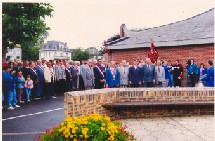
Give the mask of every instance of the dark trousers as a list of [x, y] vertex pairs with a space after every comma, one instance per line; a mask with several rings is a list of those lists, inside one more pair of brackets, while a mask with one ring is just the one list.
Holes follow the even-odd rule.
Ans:
[[176, 87], [177, 86], [181, 87], [181, 79], [175, 78], [174, 79], [174, 86]]
[[58, 94], [64, 95], [62, 94], [65, 93], [66, 89], [65, 85], [66, 87], [66, 83], [65, 79], [59, 79], [58, 84]]
[[131, 87], [135, 88], [141, 86], [138, 84], [131, 84]]
[[70, 78], [67, 78], [65, 84], [66, 82], [66, 92], [73, 90], [72, 89], [71, 85], [71, 81]]
[[46, 82], [45, 85], [45, 89], [46, 97], [47, 99], [51, 98], [51, 97], [53, 94], [53, 82]]
[[79, 79], [79, 90], [85, 90], [84, 82], [82, 76], [80, 74]]
[[144, 87], [151, 88], [149, 87], [154, 87], [154, 86], [153, 82], [144, 82]]
[[195, 73], [194, 74], [190, 74], [190, 77], [191, 87], [195, 87], [196, 76]]
[[72, 84], [72, 90], [77, 90], [77, 77], [76, 77], [74, 78], [73, 78], [71, 82]]

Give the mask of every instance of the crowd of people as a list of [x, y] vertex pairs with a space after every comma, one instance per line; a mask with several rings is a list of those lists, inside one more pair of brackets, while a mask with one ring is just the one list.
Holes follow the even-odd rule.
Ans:
[[[125, 60], [120, 63], [116, 64], [114, 60], [109, 63], [99, 60], [87, 60], [80, 62], [75, 61], [69, 62], [65, 60], [53, 60], [47, 61], [43, 59], [36, 61], [31, 61], [25, 60], [22, 62], [17, 61], [3, 62], [3, 72], [2, 79], [3, 89], [2, 100], [5, 107], [10, 110], [20, 107], [17, 103], [28, 103], [34, 100], [42, 98], [51, 99], [57, 96], [62, 95], [66, 92], [71, 91], [108, 88], [123, 87], [181, 87], [181, 81], [183, 73], [183, 68], [177, 59], [173, 65], [170, 60], [168, 61], [157, 60], [153, 65], [148, 57], [144, 60], [134, 60], [131, 64]], [[205, 67], [203, 63], [198, 67], [194, 60], [188, 60], [186, 63], [186, 86], [190, 82], [190, 87], [194, 87], [199, 81], [203, 82], [205, 86], [214, 87], [214, 72], [213, 61], [209, 60], [208, 63], [208, 67]]]

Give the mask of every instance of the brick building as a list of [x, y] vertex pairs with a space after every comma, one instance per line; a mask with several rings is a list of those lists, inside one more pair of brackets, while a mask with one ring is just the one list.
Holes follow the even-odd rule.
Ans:
[[[210, 10], [185, 20], [180, 21], [166, 25], [140, 30], [142, 31], [132, 31], [126, 28], [125, 24], [122, 24], [120, 28], [120, 33], [119, 37], [114, 37], [104, 42], [104, 46], [108, 51], [108, 55], [106, 54], [105, 60], [111, 61], [112, 60], [119, 62], [123, 59], [131, 62], [135, 59], [141, 60], [146, 58], [149, 51], [151, 37], [154, 41], [154, 44], [158, 51], [160, 60], [171, 60], [173, 64], [178, 59], [182, 65], [185, 71], [186, 60], [190, 59], [194, 59], [198, 65], [201, 63], [207, 64], [208, 59], [214, 59], [214, 9], [210, 9]], [[182, 85], [185, 86], [185, 72], [183, 73]]]

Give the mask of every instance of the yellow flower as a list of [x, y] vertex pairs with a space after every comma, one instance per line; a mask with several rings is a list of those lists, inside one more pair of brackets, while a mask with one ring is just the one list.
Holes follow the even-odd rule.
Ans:
[[72, 129], [72, 133], [75, 134], [76, 132], [76, 130], [74, 129]]
[[68, 138], [69, 136], [70, 135], [65, 135], [65, 138]]
[[106, 126], [106, 124], [104, 123], [102, 123], [102, 126]]
[[103, 127], [101, 127], [101, 131], [104, 131], [106, 129]]
[[73, 135], [70, 135], [70, 138], [73, 138]]

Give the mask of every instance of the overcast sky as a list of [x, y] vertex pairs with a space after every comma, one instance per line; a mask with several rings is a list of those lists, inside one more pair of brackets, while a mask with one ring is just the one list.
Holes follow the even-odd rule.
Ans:
[[124, 23], [128, 29], [135, 28], [152, 27], [167, 24], [188, 18], [196, 15], [206, 11], [214, 7], [214, 0], [51, 0], [49, 1], [54, 8], [54, 13], [52, 18], [46, 18], [47, 25], [52, 28], [47, 39], [48, 40], [58, 40], [67, 43], [70, 48], [83, 47], [83, 48], [92, 47], [101, 47], [104, 40], [113, 35], [119, 33], [120, 25]]

